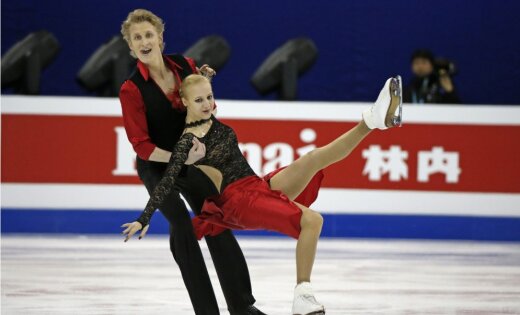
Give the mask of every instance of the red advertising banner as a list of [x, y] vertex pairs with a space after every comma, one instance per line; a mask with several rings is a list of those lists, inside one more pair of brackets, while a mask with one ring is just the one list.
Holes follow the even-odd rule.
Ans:
[[[324, 186], [331, 188], [388, 189], [436, 191], [477, 192], [499, 192], [520, 193], [520, 125], [407, 123], [401, 128], [372, 132], [347, 159], [327, 169]], [[108, 116], [54, 115], [2, 113], [2, 183], [55, 183], [134, 184], [139, 182], [134, 169], [135, 154], [128, 142], [120, 117]], [[313, 120], [253, 119], [222, 118], [221, 120], [235, 129], [243, 151], [255, 171], [265, 173], [288, 163], [316, 147], [326, 144], [353, 127], [356, 123]]]

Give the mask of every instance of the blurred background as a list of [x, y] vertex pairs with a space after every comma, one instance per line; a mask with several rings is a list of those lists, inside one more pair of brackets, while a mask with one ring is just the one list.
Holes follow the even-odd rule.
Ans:
[[[214, 82], [220, 99], [268, 99], [277, 97], [272, 93], [261, 97], [249, 83], [251, 76], [271, 52], [291, 38], [304, 36], [313, 40], [318, 50], [318, 57], [312, 68], [299, 81], [298, 100], [353, 101], [372, 101], [379, 90], [380, 81], [393, 74], [401, 74], [407, 84], [412, 78], [410, 63], [412, 53], [418, 49], [429, 49], [437, 57], [442, 57], [454, 62], [458, 72], [454, 80], [460, 99], [466, 104], [517, 104], [520, 97], [520, 26], [516, 14], [520, 8], [520, 3], [514, 0], [492, 1], [483, 0], [393, 1], [329, 1], [325, 3], [314, 1], [267, 0], [260, 2], [226, 1], [177, 1], [173, 2], [149, 1], [110, 2], [97, 0], [75, 2], [73, 6], [64, 1], [8, 0], [2, 2], [2, 55], [16, 43], [32, 32], [44, 29], [54, 34], [61, 47], [57, 59], [42, 72], [41, 95], [91, 95], [75, 82], [76, 75], [82, 66], [98, 47], [119, 33], [121, 23], [132, 9], [144, 7], [159, 15], [166, 23], [164, 39], [167, 52], [184, 52], [199, 39], [209, 35], [218, 34], [227, 40], [231, 49], [230, 59], [219, 72], [219, 79]], [[3, 89], [2, 93], [10, 93], [9, 89]]]
[[[180, 53], [193, 57], [198, 64], [208, 63], [219, 72], [213, 84], [221, 107], [218, 115], [236, 129], [245, 155], [257, 173], [262, 174], [289, 163], [309, 149], [327, 143], [359, 119], [360, 112], [376, 98], [386, 77], [397, 74], [403, 75], [407, 128], [369, 137], [349, 158], [326, 171], [323, 192], [315, 207], [330, 217], [322, 235], [326, 236], [391, 237], [520, 240], [518, 199], [520, 170], [519, 134], [520, 60], [520, 24], [517, 20], [519, 1], [395, 1], [332, 1], [325, 4], [314, 1], [269, 1], [246, 3], [240, 1], [112, 2], [94, 0], [81, 2], [8, 0], [2, 3], [2, 226], [4, 232], [42, 232], [115, 233], [117, 223], [135, 214], [147, 197], [135, 172], [135, 155], [124, 133], [118, 96], [120, 86], [136, 66], [120, 33], [121, 24], [131, 10], [143, 7], [159, 15], [165, 21], [165, 53]], [[368, 204], [366, 200], [379, 200], [382, 192], [404, 202], [398, 205]], [[106, 218], [99, 224], [85, 224], [94, 220], [90, 211], [101, 208]], [[153, 233], [167, 233], [167, 224], [161, 217]], [[37, 219], [49, 222], [39, 226], [26, 218], [31, 210]], [[437, 229], [436, 219], [449, 224], [451, 229]], [[64, 188], [76, 197], [67, 199], [61, 192]], [[345, 202], [335, 189], [340, 189], [350, 202]], [[92, 163], [91, 149], [99, 152]], [[38, 151], [39, 164], [31, 156]], [[27, 200], [26, 194], [42, 197]], [[62, 209], [44, 213], [41, 209]], [[382, 224], [369, 224], [371, 218]], [[389, 218], [398, 220], [387, 226]]]
[[[219, 72], [213, 84], [221, 106], [219, 116], [238, 130], [243, 150], [255, 170], [261, 175], [289, 163], [308, 150], [328, 142], [359, 119], [359, 113], [375, 99], [386, 77], [397, 74], [403, 75], [407, 128], [372, 136], [346, 160], [327, 170], [322, 197], [315, 206], [331, 217], [322, 235], [326, 236], [441, 238], [520, 240], [518, 227], [519, 151], [520, 48], [520, 25], [515, 14], [520, 8], [519, 1], [370, 1], [330, 1], [325, 4], [314, 1], [269, 1], [246, 3], [240, 1], [112, 2], [94, 0], [81, 2], [10, 0], [2, 2], [2, 227], [4, 232], [47, 232], [114, 233], [117, 222], [135, 214], [147, 197], [135, 171], [134, 153], [125, 135], [117, 96], [121, 85], [136, 65], [120, 35], [120, 25], [130, 11], [144, 6], [165, 20], [165, 53], [180, 53], [193, 57], [198, 64], [208, 63]], [[367, 200], [378, 200], [378, 192], [388, 192], [405, 203], [391, 206], [367, 205]], [[93, 219], [89, 211], [100, 208], [107, 217], [101, 224], [84, 224]], [[31, 212], [50, 223], [36, 228], [26, 216]], [[66, 199], [60, 192], [64, 189], [79, 189], [70, 193], [82, 197]], [[452, 224], [449, 230], [438, 230], [435, 219]], [[387, 226], [387, 215], [400, 214], [394, 226]], [[336, 188], [349, 196], [349, 203], [331, 192]], [[166, 233], [167, 225], [163, 219], [154, 232]], [[59, 217], [68, 215], [77, 225], [66, 225]], [[98, 150], [94, 163], [87, 151]], [[45, 213], [38, 210], [51, 208], [64, 210]], [[369, 224], [368, 218], [380, 220], [380, 225]], [[99, 196], [89, 184], [106, 192]], [[457, 217], [461, 215], [467, 224], [460, 226]], [[27, 193], [43, 197], [26, 199]], [[440, 193], [434, 197], [417, 192]], [[31, 156], [38, 151], [39, 164]]]

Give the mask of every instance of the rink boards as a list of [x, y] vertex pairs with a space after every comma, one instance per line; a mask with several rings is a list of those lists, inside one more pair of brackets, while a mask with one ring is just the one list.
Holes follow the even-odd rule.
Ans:
[[[511, 106], [404, 106], [404, 127], [385, 131], [375, 131], [345, 160], [327, 169], [320, 196], [312, 207], [325, 215], [324, 236], [341, 237], [414, 238], [501, 240], [520, 240], [520, 108]], [[135, 172], [135, 155], [126, 137], [118, 99], [87, 98], [2, 96], [2, 232], [23, 233], [118, 233], [120, 224], [133, 220], [146, 203], [147, 195]], [[220, 100], [218, 104], [218, 118], [236, 130], [242, 151], [257, 174], [264, 174], [289, 163], [314, 148], [325, 144], [355, 125], [367, 103], [263, 102]], [[167, 233], [168, 227], [161, 215], [156, 215], [152, 222], [151, 233]], [[249, 234], [271, 234], [264, 232], [245, 232]]]

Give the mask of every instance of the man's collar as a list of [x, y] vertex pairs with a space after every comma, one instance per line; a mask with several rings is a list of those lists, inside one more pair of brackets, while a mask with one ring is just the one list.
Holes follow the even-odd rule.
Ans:
[[[143, 63], [138, 59], [137, 63], [137, 67], [139, 71], [143, 77], [145, 81], [148, 81], [149, 77], [149, 70], [145, 64]], [[175, 63], [175, 62], [165, 55], [163, 55], [163, 59], [164, 59], [171, 70], [182, 70], [182, 67]]]

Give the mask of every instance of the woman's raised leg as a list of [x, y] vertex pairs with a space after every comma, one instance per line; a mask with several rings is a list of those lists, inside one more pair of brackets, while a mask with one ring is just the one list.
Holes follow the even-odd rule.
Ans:
[[316, 149], [301, 157], [271, 178], [270, 183], [271, 188], [275, 190], [280, 190], [286, 194], [293, 201], [305, 188], [314, 175], [320, 170], [347, 157], [353, 150], [371, 131], [363, 121], [349, 131], [325, 146]]
[[301, 157], [271, 178], [270, 183], [272, 189], [283, 191], [293, 201], [305, 188], [314, 175], [320, 170], [347, 157], [357, 146], [374, 128], [385, 129], [399, 125], [401, 122], [402, 86], [400, 77], [388, 79], [385, 85], [381, 91], [375, 104], [363, 113], [363, 120], [353, 128], [325, 146], [316, 149]]

